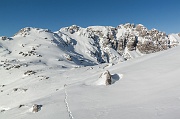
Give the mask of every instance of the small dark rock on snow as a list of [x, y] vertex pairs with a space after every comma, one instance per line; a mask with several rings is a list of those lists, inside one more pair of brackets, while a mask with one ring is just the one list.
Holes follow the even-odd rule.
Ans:
[[39, 112], [41, 110], [42, 106], [43, 105], [39, 105], [35, 104], [34, 103], [32, 112]]

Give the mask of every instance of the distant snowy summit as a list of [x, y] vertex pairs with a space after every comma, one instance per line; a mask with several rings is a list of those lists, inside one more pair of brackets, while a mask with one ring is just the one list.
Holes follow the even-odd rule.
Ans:
[[135, 25], [128, 23], [127, 24], [123, 24], [116, 27], [106, 26], [91, 26], [84, 28], [74, 25], [68, 27], [62, 28], [59, 31], [53, 32], [47, 29], [44, 29], [28, 27], [22, 29], [17, 33], [13, 37], [9, 38], [5, 36], [0, 37], [0, 51], [1, 59], [13, 58], [18, 59], [22, 61], [25, 60], [31, 62], [36, 62], [40, 61], [45, 64], [55, 65], [60, 64], [64, 67], [72, 66], [84, 66], [93, 65], [101, 63], [113, 63], [130, 59], [138, 57], [142, 55], [147, 54], [153, 53], [169, 49], [178, 45], [180, 41], [180, 34], [172, 34], [168, 35], [155, 29], [148, 30], [147, 28], [140, 24]]

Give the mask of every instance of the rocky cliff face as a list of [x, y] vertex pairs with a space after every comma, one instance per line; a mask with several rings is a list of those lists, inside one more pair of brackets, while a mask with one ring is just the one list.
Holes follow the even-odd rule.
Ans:
[[[96, 57], [99, 62], [111, 62], [116, 59], [121, 59], [122, 58], [126, 60], [126, 59], [130, 59], [140, 55], [153, 53], [169, 49], [178, 45], [178, 41], [171, 40], [167, 34], [163, 32], [159, 31], [155, 29], [148, 30], [146, 27], [140, 24], [134, 25], [135, 24], [126, 23], [128, 24], [123, 24], [116, 27], [104, 26], [93, 26], [85, 28], [82, 28], [78, 26], [74, 25], [69, 27], [63, 28], [60, 31], [66, 34], [70, 37], [74, 34], [78, 35], [80, 37], [85, 37], [93, 40], [95, 44], [94, 44], [97, 48], [101, 49], [96, 51], [94, 56]], [[118, 53], [115, 55], [111, 55], [115, 52]]]

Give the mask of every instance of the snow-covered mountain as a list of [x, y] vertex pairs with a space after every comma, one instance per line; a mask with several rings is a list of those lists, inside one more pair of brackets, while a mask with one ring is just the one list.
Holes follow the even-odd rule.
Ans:
[[134, 118], [153, 119], [157, 118], [162, 119], [177, 119], [180, 117], [179, 113], [180, 109], [179, 80], [179, 69], [180, 63], [179, 50], [180, 34], [172, 34], [168, 35], [155, 29], [149, 30], [141, 24], [136, 25], [127, 23], [129, 24], [120, 25], [116, 27], [106, 26], [92, 26], [84, 28], [74, 25], [60, 29], [59, 31], [53, 32], [47, 29], [27, 27], [22, 29], [12, 37], [9, 38], [4, 36], [0, 37], [0, 119], [47, 119], [51, 118], [56, 119], [60, 118], [65, 119], [128, 119]]
[[[165, 33], [161, 32], [155, 29], [149, 30], [147, 28], [140, 24], [136, 25], [127, 23], [129, 24], [120, 25], [115, 28], [116, 27], [104, 26], [91, 26], [86, 28], [82, 28], [78, 26], [75, 25], [68, 27], [60, 29], [58, 33], [59, 35], [63, 33], [64, 34], [68, 36], [72, 39], [75, 39], [75, 42], [77, 42], [75, 50], [80, 53], [81, 54], [85, 54], [81, 52], [83, 51], [76, 50], [76, 48], [80, 47], [91, 57], [96, 57], [97, 61], [101, 63], [106, 62], [121, 61], [134, 58], [142, 55], [156, 52], [164, 50], [178, 45], [179, 41], [178, 42], [179, 36], [175, 38], [170, 39], [172, 35], [169, 36]], [[84, 46], [85, 43], [86, 44], [84, 48], [82, 45]], [[74, 42], [72, 41], [66, 41], [69, 42]]]
[[[44, 57], [42, 58], [36, 58], [36, 60], [42, 59], [42, 63], [55, 63], [55, 65], [60, 64], [68, 65], [70, 63], [76, 65], [82, 65], [84, 66], [97, 64], [102, 63], [112, 63], [134, 58], [142, 55], [156, 52], [168, 49], [177, 46], [180, 38], [178, 34], [174, 34], [168, 35], [155, 29], [149, 30], [141, 24], [136, 25], [127, 23], [129, 24], [120, 25], [116, 27], [104, 26], [91, 26], [86, 28], [82, 28], [78, 26], [74, 25], [70, 26], [71, 27], [62, 28], [58, 31], [54, 33], [47, 29], [43, 29], [27, 27], [22, 29], [16, 34], [12, 38], [2, 37], [0, 39], [2, 39], [0, 43], [2, 51], [6, 50], [6, 52], [10, 56], [16, 57], [24, 59], [24, 57], [30, 61], [32, 56], [35, 57]], [[47, 58], [49, 60], [43, 60]]]

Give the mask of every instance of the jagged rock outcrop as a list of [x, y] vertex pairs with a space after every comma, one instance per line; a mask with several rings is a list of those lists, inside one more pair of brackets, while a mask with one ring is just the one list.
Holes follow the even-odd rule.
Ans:
[[[143, 54], [147, 54], [161, 51], [176, 46], [176, 45], [173, 40], [172, 42], [166, 34], [166, 33], [156, 30], [158, 29], [153, 29], [149, 30], [144, 26], [141, 24], [133, 25], [135, 24], [126, 23], [128, 24], [122, 24], [116, 27], [104, 26], [91, 26], [86, 28], [82, 28], [78, 26], [75, 25], [61, 29], [60, 31], [68, 35], [68, 31], [71, 34], [77, 34], [81, 37], [85, 37], [89, 38], [93, 40], [95, 44], [93, 45], [98, 49], [90, 54], [94, 56], [95, 58], [96, 56], [97, 61], [101, 63], [108, 62], [112, 62], [113, 60], [120, 59], [120, 57], [124, 57], [122, 58], [127, 59], [133, 58], [131, 55], [131, 51], [137, 51]], [[117, 55], [111, 55], [115, 50], [119, 54]]]

